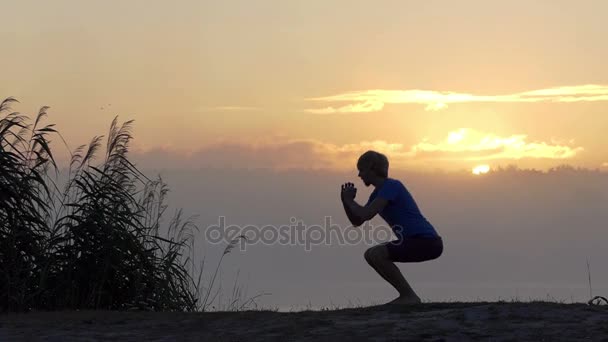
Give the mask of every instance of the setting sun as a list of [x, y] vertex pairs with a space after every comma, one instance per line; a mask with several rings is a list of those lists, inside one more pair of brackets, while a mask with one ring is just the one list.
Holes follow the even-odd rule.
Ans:
[[490, 166], [488, 165], [478, 165], [472, 169], [472, 173], [476, 175], [484, 174], [489, 172], [490, 170]]

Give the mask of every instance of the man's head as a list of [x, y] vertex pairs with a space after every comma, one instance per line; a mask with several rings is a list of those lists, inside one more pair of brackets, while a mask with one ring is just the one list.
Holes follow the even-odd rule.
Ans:
[[359, 171], [358, 175], [362, 180], [366, 186], [376, 183], [376, 180], [384, 179], [388, 177], [388, 172], [389, 164], [388, 160], [386, 156], [380, 153], [371, 150], [362, 154], [359, 158], [357, 164], [357, 168]]

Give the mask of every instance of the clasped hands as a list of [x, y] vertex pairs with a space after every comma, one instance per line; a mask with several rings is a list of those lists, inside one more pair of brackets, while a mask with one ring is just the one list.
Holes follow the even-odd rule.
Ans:
[[357, 190], [353, 183], [348, 182], [341, 185], [341, 197], [342, 201], [349, 200], [354, 200]]

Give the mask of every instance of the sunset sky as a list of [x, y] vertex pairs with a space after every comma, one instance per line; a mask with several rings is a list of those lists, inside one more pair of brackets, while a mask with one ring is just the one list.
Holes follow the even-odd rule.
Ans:
[[[192, 250], [212, 266], [227, 244], [211, 244], [202, 233], [222, 216], [234, 225], [284, 225], [297, 218], [307, 224], [323, 224], [325, 216], [343, 227], [350, 225], [340, 198], [340, 183], [356, 182], [358, 203], [365, 204], [374, 186], [365, 187], [357, 177], [356, 160], [369, 148], [387, 154], [390, 164], [389, 176], [404, 181], [420, 209], [446, 242], [445, 257], [422, 266], [404, 264], [405, 274], [426, 299], [442, 301], [525, 298], [589, 300], [587, 262], [591, 262], [594, 294], [608, 295], [608, 274], [605, 270], [608, 212], [608, 0], [380, 0], [376, 1], [338, 0], [98, 0], [18, 0], [2, 2], [0, 100], [12, 96], [19, 100], [12, 108], [33, 118], [41, 106], [50, 106], [47, 123], [54, 123], [72, 150], [107, 132], [115, 115], [120, 121], [135, 120], [131, 159], [147, 175], [161, 174], [171, 190], [166, 203], [196, 217], [198, 246]], [[309, 254], [302, 246], [250, 245], [246, 252], [235, 251], [222, 262], [226, 285], [243, 270], [242, 279], [253, 293], [273, 293], [261, 303], [288, 309], [293, 305], [363, 302], [368, 303], [395, 295], [362, 258], [371, 243], [321, 245]], [[603, 172], [563, 169], [542, 174], [508, 168], [506, 172], [486, 172], [511, 165], [524, 169], [546, 170], [565, 164]], [[67, 151], [59, 138], [52, 138], [53, 150], [64, 168]], [[380, 216], [372, 224], [383, 224]]]
[[481, 165], [545, 169], [562, 164], [608, 170], [608, 145], [605, 134], [608, 123], [608, 30], [606, 1], [498, 1], [476, 0], [448, 1], [311, 1], [106, 1], [18, 1], [3, 3], [0, 98], [14, 97], [21, 101], [13, 109], [33, 116], [42, 105], [50, 106], [50, 118], [73, 148], [97, 135], [105, 134], [114, 115], [123, 120], [135, 119], [134, 153], [151, 163], [166, 157], [181, 165], [292, 168], [354, 168], [357, 155], [371, 148], [387, 154], [394, 168], [423, 170], [470, 170]]

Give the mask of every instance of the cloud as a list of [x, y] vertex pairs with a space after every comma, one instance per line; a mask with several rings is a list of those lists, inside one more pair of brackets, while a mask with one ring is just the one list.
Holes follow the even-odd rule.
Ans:
[[447, 108], [447, 105], [444, 103], [438, 102], [440, 103], [432, 103], [427, 105], [425, 109], [425, 110], [430, 111], [438, 111]]
[[601, 167], [608, 168], [608, 162], [605, 162], [601, 164]]
[[460, 162], [502, 160], [516, 160], [524, 158], [549, 159], [568, 159], [578, 154], [584, 148], [539, 141], [529, 142], [526, 135], [521, 134], [504, 137], [465, 128], [447, 133], [445, 140], [434, 142], [424, 140], [412, 146], [380, 140], [364, 141], [348, 144], [337, 144], [311, 139], [289, 139], [285, 137], [270, 136], [251, 141], [221, 140], [193, 152], [186, 152], [168, 147], [134, 151], [134, 160], [138, 166], [146, 168], [235, 168], [256, 169], [260, 168], [281, 170], [294, 169], [334, 169], [343, 170], [354, 169], [358, 157], [367, 150], [375, 150], [386, 154], [391, 161], [391, 165], [401, 168], [416, 166], [422, 163], [447, 162], [457, 166]]
[[577, 102], [608, 101], [608, 85], [579, 85], [548, 88], [510, 94], [496, 95], [479, 95], [447, 91], [447, 92], [414, 89], [410, 90], [369, 90], [357, 91], [322, 97], [310, 98], [309, 101], [320, 102], [351, 102], [343, 106], [306, 109], [308, 113], [323, 114], [367, 112], [374, 112], [382, 110], [385, 104], [424, 104], [426, 110], [440, 110], [446, 108], [449, 104], [458, 103], [486, 102], [491, 103], [522, 103], [545, 102]]
[[532, 142], [527, 142], [527, 135], [520, 134], [503, 137], [490, 133], [486, 133], [466, 128], [462, 128], [449, 133], [444, 141], [433, 143], [426, 141], [421, 142], [413, 146], [411, 151], [415, 157], [421, 157], [443, 159], [472, 160], [517, 159], [527, 158], [548, 159], [568, 159], [583, 151], [583, 147], [573, 147], [553, 142], [549, 143], [540, 141]]
[[307, 109], [306, 111], [310, 113], [317, 114], [324, 114], [347, 113], [375, 112], [382, 110], [384, 106], [384, 103], [380, 101], [369, 100], [363, 102], [351, 104], [341, 107], [337, 108], [329, 107], [317, 109]]
[[311, 139], [289, 139], [282, 137], [268, 137], [252, 141], [233, 141], [223, 140], [206, 146], [193, 152], [188, 152], [170, 147], [157, 147], [147, 150], [137, 150], [132, 153], [133, 159], [138, 166], [145, 168], [246, 168], [254, 169], [259, 168], [268, 168], [280, 170], [293, 169], [351, 169], [355, 167], [357, 158], [364, 152], [370, 149], [387, 152], [401, 152], [406, 150], [402, 144], [390, 143], [379, 140], [339, 145]]

